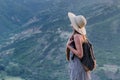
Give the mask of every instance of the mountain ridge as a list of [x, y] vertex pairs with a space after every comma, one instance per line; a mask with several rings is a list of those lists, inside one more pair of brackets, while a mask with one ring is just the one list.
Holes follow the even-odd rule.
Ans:
[[[70, 22], [67, 16], [67, 12], [70, 11], [75, 13], [76, 14], [83, 14], [87, 17], [88, 23], [86, 27], [88, 33], [87, 35], [90, 40], [93, 44], [94, 45], [95, 53], [97, 61], [97, 69], [94, 71], [92, 73], [93, 80], [107, 80], [112, 79], [117, 80], [120, 73], [119, 70], [120, 63], [116, 61], [119, 61], [119, 53], [118, 53], [120, 48], [118, 45], [120, 44], [119, 42], [120, 38], [118, 38], [119, 34], [119, 20], [120, 22], [119, 18], [120, 6], [119, 8], [120, 1], [118, 0], [112, 1], [114, 0], [105, 0], [93, 2], [94, 0], [88, 5], [89, 0], [85, 1], [84, 0], [81, 4], [79, 0], [75, 1], [72, 0], [68, 1], [69, 0], [64, 1], [64, 0], [60, 1], [56, 0], [52, 1], [50, 0], [42, 1], [34, 0], [36, 1], [31, 0], [27, 2], [27, 0], [21, 1], [18, 0], [14, 2], [11, 0], [7, 0], [5, 1], [10, 1], [9, 5], [13, 4], [13, 6], [19, 6], [20, 9], [24, 8], [19, 14], [23, 13], [23, 16], [18, 15], [23, 19], [23, 21], [20, 25], [19, 23], [14, 24], [10, 24], [9, 27], [8, 31], [2, 31], [8, 33], [0, 34], [0, 38], [3, 38], [3, 40], [0, 40], [0, 53], [1, 57], [0, 62], [1, 62], [0, 67], [1, 67], [5, 68], [0, 70], [0, 75], [18, 77], [18, 76], [26, 80], [46, 80], [50, 79], [55, 80], [68, 80], [69, 78], [68, 71], [67, 73], [68, 67], [68, 63], [65, 58], [65, 45], [69, 36], [71, 35], [72, 31], [73, 30], [69, 27]], [[108, 69], [112, 69], [107, 66], [113, 66], [113, 72]], [[15, 10], [13, 13], [15, 12], [19, 12], [19, 9], [12, 9]], [[11, 22], [12, 23], [10, 19], [5, 22], [7, 23]], [[9, 9], [8, 4], [9, 3], [5, 2], [8, 9]], [[12, 19], [16, 21], [17, 20], [14, 16]], [[26, 5], [25, 4], [29, 5], [31, 7], [25, 7]], [[116, 77], [110, 77], [110, 75], [115, 76], [117, 73]], [[48, 4], [49, 8], [46, 6]], [[11, 12], [11, 8], [10, 10], [8, 12]], [[26, 13], [30, 12], [28, 15]], [[10, 16], [7, 12], [6, 14]], [[1, 0], [1, 4], [3, 3]], [[4, 26], [8, 27], [8, 26], [4, 25]], [[111, 73], [109, 76], [110, 71]], [[21, 4], [22, 8], [20, 6]], [[118, 1], [117, 3], [115, 2]], [[25, 9], [25, 14], [24, 12]], [[34, 12], [37, 11], [36, 13]]]

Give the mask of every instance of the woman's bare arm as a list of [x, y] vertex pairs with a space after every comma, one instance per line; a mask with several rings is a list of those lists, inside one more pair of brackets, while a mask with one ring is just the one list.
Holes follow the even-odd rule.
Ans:
[[74, 40], [76, 49], [75, 49], [69, 45], [73, 42], [71, 41], [69, 42], [67, 46], [72, 52], [80, 58], [84, 57], [83, 56], [83, 52], [82, 43], [82, 36], [78, 34], [75, 34], [74, 36]]
[[83, 41], [82, 37], [83, 38], [81, 35], [77, 34], [73, 36], [75, 37], [74, 38], [75, 46], [77, 51], [76, 55], [77, 54], [79, 58], [82, 58], [83, 56], [83, 50], [82, 45]]

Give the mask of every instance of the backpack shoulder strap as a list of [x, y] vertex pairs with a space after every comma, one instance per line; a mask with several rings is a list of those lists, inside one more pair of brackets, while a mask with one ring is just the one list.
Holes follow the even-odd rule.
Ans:
[[87, 39], [88, 44], [90, 47], [91, 55], [94, 60], [95, 60], [94, 52], [92, 43]]

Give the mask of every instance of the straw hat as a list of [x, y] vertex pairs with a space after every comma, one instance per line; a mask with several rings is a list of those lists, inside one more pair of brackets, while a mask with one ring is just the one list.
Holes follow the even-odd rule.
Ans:
[[87, 23], [87, 22], [84, 16], [80, 15], [76, 16], [76, 15], [70, 12], [68, 12], [68, 16], [71, 22], [72, 27], [79, 33], [85, 35], [86, 35], [86, 31], [85, 27]]

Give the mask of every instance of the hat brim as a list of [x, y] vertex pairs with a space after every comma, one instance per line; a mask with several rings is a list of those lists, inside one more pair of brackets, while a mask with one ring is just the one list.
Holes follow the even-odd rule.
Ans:
[[75, 21], [75, 19], [76, 15], [70, 12], [68, 12], [68, 16], [72, 25], [72, 26], [77, 32], [81, 34], [86, 35], [86, 31], [85, 26], [81, 28], [79, 28]]

